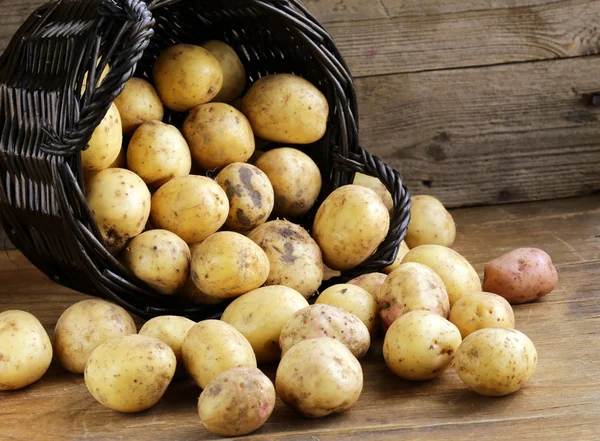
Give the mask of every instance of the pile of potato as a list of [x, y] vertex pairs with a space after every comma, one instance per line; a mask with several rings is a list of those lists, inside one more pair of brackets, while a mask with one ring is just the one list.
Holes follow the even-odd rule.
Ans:
[[[175, 45], [159, 55], [153, 70], [154, 86], [141, 78], [130, 79], [81, 155], [87, 181], [86, 198], [107, 246], [133, 274], [164, 295], [179, 295], [205, 305], [232, 299], [220, 319], [196, 323], [184, 317], [166, 316], [150, 319], [139, 330], [125, 309], [104, 300], [86, 300], [67, 308], [55, 326], [53, 346], [38, 319], [21, 310], [0, 313], [0, 390], [19, 389], [41, 378], [54, 356], [63, 369], [82, 375], [90, 393], [99, 403], [120, 412], [138, 412], [156, 405], [174, 378], [189, 376], [202, 389], [197, 408], [204, 427], [223, 436], [245, 435], [261, 427], [272, 414], [277, 396], [303, 416], [314, 418], [348, 410], [359, 398], [364, 385], [360, 359], [368, 353], [373, 341], [383, 336], [383, 359], [392, 372], [405, 380], [424, 381], [438, 376], [452, 366], [470, 389], [487, 396], [513, 393], [528, 382], [537, 364], [537, 351], [529, 338], [516, 329], [512, 304], [534, 300], [552, 291], [559, 279], [549, 256], [538, 249], [518, 249], [487, 263], [483, 285], [472, 264], [451, 248], [457, 232], [452, 216], [435, 197], [414, 195], [406, 240], [401, 243], [396, 261], [380, 273], [370, 273], [317, 292], [327, 274], [354, 268], [372, 255], [387, 236], [393, 202], [384, 185], [373, 177], [357, 174], [354, 184], [336, 189], [318, 208], [311, 233], [290, 221], [310, 211], [321, 190], [321, 171], [308, 155], [293, 147], [281, 147], [256, 154], [256, 139], [293, 145], [314, 143], [324, 135], [329, 111], [326, 99], [311, 83], [292, 75], [271, 75], [258, 80], [242, 98], [241, 111], [231, 105], [246, 89], [246, 75], [236, 53], [222, 42], [210, 41], [203, 46]], [[162, 122], [164, 107], [187, 114], [182, 130]], [[269, 363], [279, 363], [274, 383], [257, 368]], [[206, 171], [218, 171], [216, 179], [207, 178]], [[126, 150], [121, 147], [123, 137], [129, 140]]]

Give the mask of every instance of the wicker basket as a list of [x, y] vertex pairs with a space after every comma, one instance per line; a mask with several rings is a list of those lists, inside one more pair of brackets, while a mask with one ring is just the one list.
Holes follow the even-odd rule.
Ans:
[[[340, 283], [365, 272], [379, 271], [394, 260], [409, 220], [410, 198], [399, 173], [362, 149], [358, 142], [358, 118], [355, 91], [347, 67], [328, 34], [298, 0], [157, 0], [147, 3], [137, 0], [58, 0], [39, 8], [21, 27], [0, 59], [0, 219], [10, 239], [32, 263], [55, 281], [76, 290], [114, 301], [142, 317], [170, 314], [184, 315], [197, 320], [217, 315], [224, 307], [195, 305], [176, 297], [160, 295], [130, 273], [105, 249], [98, 229], [85, 202], [80, 153], [127, 80], [133, 75], [150, 78], [153, 61], [162, 49], [179, 42], [198, 44], [210, 39], [226, 40], [235, 50], [244, 64], [251, 83], [266, 74], [290, 72], [303, 76], [317, 86], [327, 97], [331, 109], [327, 132], [321, 141], [304, 149], [318, 164], [323, 176], [323, 189], [315, 208], [299, 222], [310, 229], [316, 208], [332, 190], [351, 182], [356, 171], [378, 177], [390, 190], [395, 204], [389, 234], [377, 251], [369, 260], [328, 283]], [[88, 75], [87, 84], [95, 84], [107, 62], [112, 69], [99, 88], [88, 87], [81, 96], [84, 73]], [[167, 112], [165, 119], [176, 125], [182, 121], [182, 114]]]

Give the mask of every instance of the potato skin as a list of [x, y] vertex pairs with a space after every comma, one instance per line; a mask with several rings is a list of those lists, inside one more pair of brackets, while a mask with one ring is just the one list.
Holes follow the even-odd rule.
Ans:
[[462, 296], [453, 306], [450, 312], [449, 319], [460, 331], [463, 339], [477, 330], [491, 327], [496, 328], [515, 328], [515, 319], [513, 310], [509, 303], [502, 297], [493, 293], [481, 292], [477, 292]]
[[446, 288], [451, 306], [462, 296], [474, 292], [482, 292], [481, 282], [477, 273], [468, 261], [461, 255], [452, 249], [438, 245], [422, 245], [412, 249], [406, 255], [401, 263], [414, 262], [423, 264], [434, 270], [441, 278]]
[[335, 339], [343, 343], [352, 353], [357, 358], [362, 358], [368, 351], [371, 339], [369, 331], [364, 323], [356, 316], [341, 308], [325, 304], [314, 304], [298, 311], [288, 319], [281, 333], [279, 341], [283, 356], [292, 347], [299, 342], [313, 338], [327, 337]]
[[194, 325], [185, 336], [182, 347], [183, 362], [186, 369], [199, 387], [204, 388], [216, 377], [229, 369], [240, 366], [247, 366], [256, 368], [257, 364], [255, 355], [249, 342], [239, 331], [227, 323], [217, 320], [204, 320]]
[[153, 120], [162, 121], [164, 114], [163, 105], [155, 88], [147, 81], [141, 78], [130, 78], [125, 84], [123, 90], [114, 102], [119, 112], [121, 118], [123, 131], [126, 134], [132, 134], [139, 126], [145, 122]]
[[223, 73], [219, 61], [208, 51], [202, 47], [186, 44], [177, 44], [166, 49], [159, 55], [153, 67], [153, 80], [162, 102], [170, 109], [179, 112], [185, 112], [196, 106], [211, 101], [220, 91], [223, 81]]
[[212, 380], [201, 394], [199, 399], [198, 406], [199, 415], [203, 425], [209, 431], [222, 436], [238, 436], [248, 434], [260, 428], [269, 418], [273, 410], [276, 400], [275, 389], [270, 379], [258, 369], [253, 367], [238, 367], [227, 370]]
[[242, 100], [242, 111], [249, 119], [255, 134], [262, 139], [275, 142], [298, 144], [309, 144], [317, 141], [322, 138], [326, 131], [329, 111], [329, 106], [326, 98], [316, 87], [303, 78], [289, 74], [276, 74], [263, 77], [254, 83]]
[[534, 248], [518, 248], [489, 262], [485, 265], [483, 287], [484, 291], [495, 293], [502, 296], [512, 304], [519, 304], [535, 300], [551, 292], [558, 284], [558, 274], [549, 255], [542, 250]]
[[169, 346], [156, 338], [140, 335], [129, 335], [108, 340], [97, 347], [92, 353], [85, 368], [85, 382], [88, 390], [95, 399], [106, 407], [122, 412], [137, 412], [145, 410], [155, 405], [163, 395], [174, 375], [176, 367], [176, 358]]
[[139, 335], [142, 335], [157, 338], [169, 346], [173, 352], [176, 358], [177, 367], [176, 371], [183, 371], [183, 359], [182, 350], [183, 342], [187, 333], [196, 323], [188, 318], [170, 315], [172, 316], [159, 316], [151, 319], [146, 322], [139, 331]]
[[246, 72], [244, 67], [236, 52], [232, 47], [221, 41], [211, 40], [202, 44], [202, 47], [209, 51], [219, 61], [223, 74], [223, 83], [220, 91], [212, 101], [217, 102], [230, 103], [241, 96], [246, 86]]
[[301, 341], [286, 352], [278, 367], [276, 375], [276, 390], [282, 401], [305, 417], [316, 418], [345, 411], [354, 405], [360, 396], [363, 386], [363, 372], [360, 364], [345, 345], [338, 341], [331, 338], [324, 337]]
[[383, 353], [386, 364], [395, 374], [404, 379], [415, 381], [427, 380], [438, 376], [452, 365], [455, 354], [461, 343], [460, 331], [454, 325], [444, 318], [429, 311], [416, 310], [407, 313], [393, 322], [386, 334], [383, 347]]
[[371, 294], [377, 302], [381, 286], [386, 279], [388, 275], [381, 273], [368, 273], [357, 277], [349, 281], [348, 284], [352, 284], [358, 286], [362, 288]]
[[195, 249], [191, 267], [191, 278], [200, 291], [213, 297], [226, 298], [236, 297], [260, 287], [267, 279], [270, 267], [268, 258], [262, 249], [252, 241], [239, 233], [231, 232], [219, 232], [210, 236]]
[[532, 341], [524, 334], [514, 329], [492, 328], [486, 328], [474, 332], [465, 339], [458, 349], [455, 361], [456, 371], [464, 383], [472, 390], [480, 394], [488, 396], [503, 396], [517, 391], [527, 383], [535, 370], [537, 363], [537, 351]]
[[189, 244], [202, 241], [215, 232], [225, 223], [229, 210], [229, 204], [225, 192], [212, 179], [202, 176], [191, 175], [174, 178], [158, 189], [152, 197], [151, 219], [154, 227], [168, 230], [176, 234]]
[[[190, 276], [181, 292], [181, 296], [197, 304], [211, 305], [221, 303], [227, 300], [223, 298], [211, 296], [199, 290], [193, 281], [190, 273]], [[201, 244], [201, 242], [195, 243], [189, 246], [192, 258], [193, 259], [194, 254], [196, 250]]]
[[271, 150], [264, 153], [256, 160], [255, 165], [267, 175], [273, 187], [275, 196], [275, 202], [273, 213], [279, 216], [290, 218], [297, 217], [307, 213], [314, 205], [321, 190], [322, 180], [319, 168], [309, 156], [296, 149], [284, 147]]
[[220, 103], [208, 103], [193, 107], [183, 124], [182, 132], [189, 145], [192, 156], [197, 164], [205, 170], [212, 170], [221, 168], [235, 162], [245, 162], [253, 155], [255, 148], [255, 141], [251, 126], [244, 114], [228, 104]]
[[0, 391], [20, 389], [33, 383], [42, 377], [49, 367], [52, 360], [52, 345], [47, 333], [37, 318], [28, 312], [16, 310], [9, 310], [0, 313], [0, 361]]
[[450, 214], [439, 200], [432, 196], [426, 195], [419, 195], [411, 197], [411, 219], [407, 231], [405, 239], [407, 245], [411, 249], [421, 245], [432, 244], [440, 245], [450, 247], [454, 242], [456, 234], [456, 229], [454, 221]]
[[326, 265], [333, 269], [346, 270], [353, 268], [369, 258], [386, 237], [389, 229], [390, 219], [387, 209], [377, 194], [373, 191], [364, 187], [353, 185], [346, 185], [337, 189], [330, 194], [318, 209], [313, 225], [312, 236], [319, 245], [323, 253], [323, 258]]
[[136, 334], [137, 330], [133, 319], [125, 309], [113, 303], [98, 299], [90, 299], [73, 304], [63, 312], [56, 324], [53, 343], [56, 359], [63, 368], [71, 372], [79, 374], [84, 373], [85, 365], [94, 349], [104, 342], [114, 338], [132, 334]]
[[270, 263], [270, 272], [265, 285], [283, 285], [294, 289], [302, 294], [306, 298], [310, 298], [317, 290], [323, 281], [323, 266], [321, 250], [308, 232], [300, 226], [284, 220], [274, 220], [266, 223], [252, 230], [247, 237], [260, 246], [266, 254]]
[[379, 313], [379, 309], [376, 301], [373, 296], [361, 287], [351, 284], [337, 284], [326, 289], [320, 294], [315, 303], [318, 304], [327, 304], [341, 308], [353, 314], [363, 322], [372, 336], [376, 334], [380, 324]]
[[263, 363], [268, 363], [276, 361], [281, 357], [281, 351], [279, 341], [282, 329], [289, 318], [297, 311], [308, 306], [306, 299], [299, 292], [284, 286], [276, 285], [256, 289], [235, 299], [224, 311], [221, 320], [232, 325], [246, 337], [252, 346], [258, 362]]
[[225, 167], [216, 177], [216, 181], [226, 193], [229, 201], [229, 215], [224, 225], [236, 231], [249, 231], [266, 222], [274, 207], [274, 190], [266, 174], [256, 167], [250, 164], [236, 162]]
[[387, 274], [389, 274], [401, 264], [404, 257], [410, 250], [406, 244], [407, 243], [403, 240], [400, 244], [398, 248], [398, 252], [396, 258], [392, 264], [386, 267], [385, 267], [383, 271]]
[[122, 124], [120, 115], [114, 102], [98, 126], [94, 131], [91, 138], [88, 143], [88, 148], [81, 151], [81, 158], [83, 170], [89, 175], [108, 168], [118, 156], [122, 145]]
[[393, 210], [393, 200], [391, 195], [387, 188], [378, 178], [357, 172], [353, 181], [353, 184], [369, 188], [376, 192], [381, 198], [384, 204], [389, 211]]

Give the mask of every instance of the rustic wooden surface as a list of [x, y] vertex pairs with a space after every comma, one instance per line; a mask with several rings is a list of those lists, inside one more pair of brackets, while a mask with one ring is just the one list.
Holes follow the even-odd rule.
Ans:
[[[538, 368], [528, 386], [515, 394], [502, 398], [485, 398], [469, 392], [452, 369], [438, 379], [422, 383], [410, 383], [396, 378], [387, 369], [381, 356], [381, 340], [376, 341], [363, 363], [365, 380], [363, 394], [354, 408], [343, 414], [312, 420], [300, 418], [278, 400], [274, 413], [266, 425], [252, 436], [241, 439], [315, 441], [412, 439], [558, 440], [597, 440], [598, 410], [600, 406], [600, 383], [598, 376], [600, 365], [600, 301], [598, 294], [600, 275], [600, 195], [555, 201], [453, 210], [458, 229], [456, 249], [467, 257], [481, 274], [485, 262], [515, 247], [528, 246], [540, 247], [549, 252], [559, 270], [560, 287], [538, 302], [515, 307], [517, 328], [529, 335], [536, 345], [539, 356]], [[69, 374], [54, 364], [40, 381], [21, 391], [0, 393], [0, 439], [4, 441], [128, 440], [162, 440], [169, 441], [218, 439], [201, 428], [195, 406], [200, 389], [185, 381], [172, 384], [165, 396], [154, 408], [139, 414], [120, 414], [102, 407], [88, 394], [81, 376]], [[16, 250], [0, 254], [0, 310], [21, 308], [36, 314], [50, 333], [61, 312], [71, 304], [86, 297], [52, 283], [34, 268]], [[275, 370], [272, 365], [265, 370], [273, 379]]]

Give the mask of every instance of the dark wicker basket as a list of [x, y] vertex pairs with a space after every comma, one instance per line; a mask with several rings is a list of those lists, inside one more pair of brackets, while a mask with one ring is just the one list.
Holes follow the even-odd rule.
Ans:
[[[323, 175], [323, 190], [314, 210], [300, 221], [309, 230], [317, 206], [334, 189], [351, 182], [356, 171], [378, 177], [390, 190], [395, 205], [389, 233], [385, 241], [368, 261], [330, 281], [340, 283], [360, 274], [380, 270], [394, 260], [409, 220], [410, 199], [399, 174], [361, 148], [358, 142], [358, 118], [355, 91], [346, 65], [326, 31], [298, 0], [156, 0], [146, 3], [139, 0], [58, 0], [39, 8], [21, 27], [0, 59], [0, 219], [10, 239], [32, 263], [55, 281], [79, 291], [115, 301], [142, 318], [172, 313], [201, 320], [219, 313], [224, 306], [198, 306], [176, 297], [160, 295], [132, 275], [106, 250], [85, 200], [80, 155], [112, 102], [132, 75], [150, 78], [153, 61], [162, 49], [179, 42], [198, 44], [210, 39], [224, 40], [234, 48], [245, 66], [251, 83], [266, 74], [290, 72], [303, 76], [321, 89], [329, 101], [331, 110], [327, 133], [317, 144], [304, 149], [318, 164]], [[99, 88], [90, 87], [81, 95], [83, 76], [88, 71], [88, 84], [95, 84], [106, 63], [111, 64], [110, 72]], [[175, 124], [181, 121], [182, 115], [166, 112], [166, 119]]]

